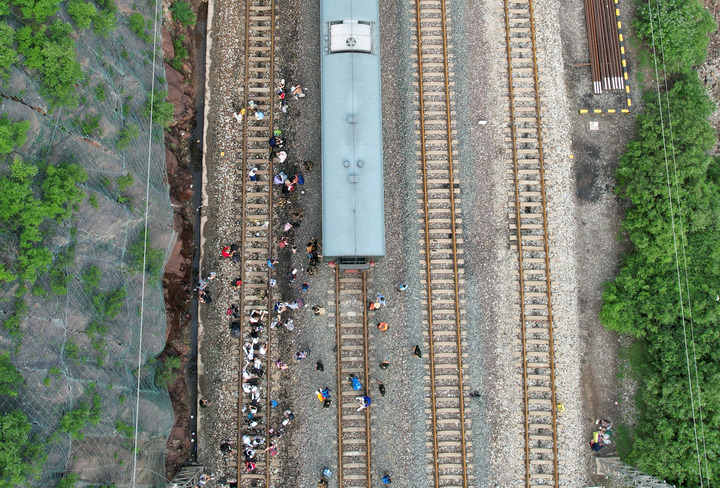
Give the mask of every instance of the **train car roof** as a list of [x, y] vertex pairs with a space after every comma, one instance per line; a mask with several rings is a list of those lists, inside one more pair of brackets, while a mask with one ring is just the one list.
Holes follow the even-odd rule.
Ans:
[[378, 23], [379, 17], [379, 0], [321, 0], [321, 19], [325, 22], [350, 19], [355, 19]]
[[[323, 254], [333, 257], [379, 257], [385, 254], [382, 127], [380, 88], [379, 38], [377, 19], [377, 4], [374, 9], [375, 17], [363, 18], [353, 12], [354, 19], [347, 19], [337, 4], [362, 4], [362, 2], [348, 0], [332, 2], [332, 7], [324, 11], [323, 19], [327, 22], [341, 22], [348, 20], [368, 21], [371, 27], [369, 40], [372, 53], [367, 53], [367, 41], [361, 40], [351, 47], [365, 52], [360, 53], [344, 49], [331, 53], [329, 47], [332, 40], [325, 24], [324, 29], [328, 38], [324, 44], [329, 49], [323, 52], [322, 71], [322, 100]], [[354, 37], [368, 33], [367, 27], [355, 28], [358, 24], [346, 22], [343, 26]], [[372, 15], [373, 9], [363, 5], [366, 14]], [[337, 16], [331, 15], [328, 11], [337, 12]], [[341, 30], [339, 34], [348, 35]]]

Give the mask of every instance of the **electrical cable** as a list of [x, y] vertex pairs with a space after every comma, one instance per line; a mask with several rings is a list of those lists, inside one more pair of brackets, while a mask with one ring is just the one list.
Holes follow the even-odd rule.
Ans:
[[148, 229], [149, 199], [150, 177], [150, 168], [152, 157], [153, 129], [153, 120], [155, 77], [158, 31], [158, 18], [160, 17], [159, 0], [155, 0], [153, 39], [153, 54], [152, 58], [151, 85], [149, 111], [149, 129], [146, 186], [144, 218], [144, 227], [143, 258], [140, 309], [137, 376], [134, 433], [133, 465], [132, 474], [132, 487], [136, 488], [137, 457], [138, 451], [139, 413], [140, 390], [142, 358], [142, 347], [146, 276], [146, 266], [148, 237], [147, 233]]
[[[652, 8], [649, 0], [648, 1], [648, 8], [651, 32], [651, 37], [654, 61], [656, 81], [656, 85], [664, 156], [671, 222], [676, 268], [681, 317], [683, 329], [684, 342], [690, 398], [694, 431], [695, 445], [698, 465], [700, 484], [700, 488], [704, 487], [701, 462], [694, 402], [694, 398], [687, 337], [687, 327], [685, 321], [684, 304], [682, 286], [680, 272], [680, 265], [678, 253], [677, 236], [675, 229], [675, 220], [672, 199], [672, 192], [670, 178], [668, 157], [665, 133], [665, 128], [660, 91], [659, 75], [657, 63], [657, 54], [655, 44], [654, 25], [653, 21]], [[660, 22], [660, 11], [658, 6], [658, 25]], [[669, 110], [669, 104], [667, 108]]]

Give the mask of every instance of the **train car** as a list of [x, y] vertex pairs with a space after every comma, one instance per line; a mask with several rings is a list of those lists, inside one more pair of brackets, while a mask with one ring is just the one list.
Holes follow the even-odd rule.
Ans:
[[370, 263], [383, 257], [385, 252], [382, 126], [379, 33], [379, 0], [321, 0], [322, 44], [321, 64], [322, 144], [322, 224], [324, 257], [335, 260], [340, 269], [366, 269]]

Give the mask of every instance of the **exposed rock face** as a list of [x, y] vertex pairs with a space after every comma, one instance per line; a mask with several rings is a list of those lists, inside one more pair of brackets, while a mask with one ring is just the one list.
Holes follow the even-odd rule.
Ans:
[[[184, 82], [185, 78], [183, 74], [174, 69], [166, 63], [165, 65], [166, 73], [166, 78], [168, 85], [168, 101], [175, 105], [174, 120], [173, 126], [181, 130], [187, 130], [191, 125], [195, 115], [195, 103], [194, 101], [195, 89]], [[187, 76], [191, 75], [188, 71]]]

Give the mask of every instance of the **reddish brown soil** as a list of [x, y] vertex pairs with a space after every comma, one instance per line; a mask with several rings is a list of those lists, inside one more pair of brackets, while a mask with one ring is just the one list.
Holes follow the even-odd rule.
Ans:
[[[175, 416], [175, 422], [167, 442], [165, 451], [166, 477], [171, 480], [181, 466], [191, 458], [193, 450], [189, 399], [193, 398], [186, 376], [187, 364], [191, 352], [190, 343], [191, 317], [189, 311], [189, 305], [193, 249], [193, 228], [195, 216], [191, 201], [193, 193], [192, 184], [190, 144], [190, 138], [195, 122], [195, 87], [185, 81], [192, 78], [194, 70], [194, 31], [192, 27], [183, 30], [179, 25], [171, 27], [176, 36], [184, 33], [189, 56], [180, 72], [165, 64], [169, 93], [167, 99], [175, 105], [175, 121], [165, 137], [167, 170], [171, 200], [174, 210], [174, 229], [178, 234], [178, 239], [166, 265], [163, 283], [167, 321], [166, 348], [158, 359], [163, 360], [168, 356], [179, 356], [182, 362], [176, 378], [168, 387]], [[163, 48], [166, 60], [175, 57], [171, 34], [163, 26]]]

